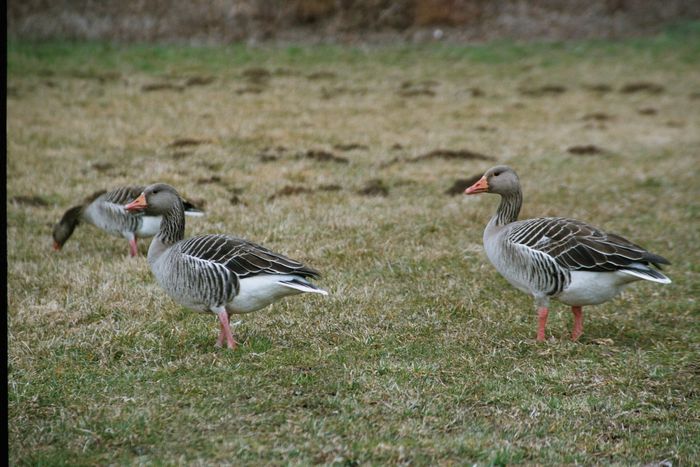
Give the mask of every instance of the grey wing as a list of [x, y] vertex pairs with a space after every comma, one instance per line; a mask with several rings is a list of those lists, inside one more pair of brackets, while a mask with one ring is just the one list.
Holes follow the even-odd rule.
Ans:
[[[142, 214], [130, 213], [124, 209], [124, 205], [138, 197], [143, 192], [144, 186], [124, 186], [98, 195], [86, 208], [86, 213], [93, 223], [99, 227], [114, 233], [126, 231], [135, 232], [139, 227], [141, 220]], [[91, 196], [95, 197], [96, 193]]]
[[105, 192], [100, 196], [103, 201], [120, 205], [124, 205], [136, 199], [143, 191], [146, 187], [139, 185], [133, 185], [131, 186], [126, 186], [120, 187], [108, 192]]
[[634, 266], [634, 263], [653, 264], [658, 267], [662, 264], [669, 264], [668, 260], [652, 253], [618, 235], [604, 232], [584, 222], [565, 218], [539, 218], [525, 221], [512, 230], [508, 238], [513, 242], [546, 254], [554, 259], [558, 264], [571, 270], [612, 271]]
[[225, 235], [205, 235], [186, 240], [182, 245], [183, 252], [188, 255], [223, 265], [239, 278], [243, 278], [263, 273], [268, 274], [294, 274], [304, 277], [319, 278], [319, 273], [315, 270], [306, 266], [300, 262], [291, 259], [254, 243], [241, 239]]

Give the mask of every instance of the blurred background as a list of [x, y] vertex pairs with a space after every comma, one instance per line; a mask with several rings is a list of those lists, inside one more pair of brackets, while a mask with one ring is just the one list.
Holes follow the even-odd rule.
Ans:
[[184, 2], [175, 0], [40, 0], [8, 1], [8, 36], [12, 39], [39, 40], [105, 40], [123, 42], [157, 41], [196, 44], [221, 44], [244, 41], [250, 43], [261, 41], [348, 43], [398, 41], [420, 42], [433, 41], [485, 41], [497, 39], [532, 40], [553, 40], [626, 37], [653, 34], [674, 23], [700, 18], [700, 0], [499, 0], [302, 0], [290, 1], [268, 0], [196, 0]]

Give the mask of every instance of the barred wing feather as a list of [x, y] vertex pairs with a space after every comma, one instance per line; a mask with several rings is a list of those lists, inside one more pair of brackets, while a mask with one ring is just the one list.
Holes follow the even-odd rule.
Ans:
[[263, 273], [268, 274], [294, 274], [304, 277], [310, 277], [315, 278], [319, 277], [319, 273], [297, 261], [293, 260], [254, 243], [226, 235], [205, 235], [191, 238], [182, 242], [179, 246], [183, 255], [194, 257], [203, 260], [222, 265], [235, 274], [239, 279]]
[[[136, 185], [128, 186], [120, 187], [109, 192], [103, 192], [101, 193], [103, 201], [116, 204], [122, 205], [122, 206], [134, 200], [142, 193], [145, 188], [144, 186]], [[97, 192], [98, 197], [101, 195]]]
[[555, 218], [539, 218], [515, 223], [508, 236], [509, 241], [549, 255], [560, 265], [570, 270], [613, 271], [628, 268], [634, 268], [636, 264], [653, 265], [660, 268], [660, 264], [669, 264], [668, 260], [652, 253], [618, 235], [606, 233], [581, 221], [559, 217]]

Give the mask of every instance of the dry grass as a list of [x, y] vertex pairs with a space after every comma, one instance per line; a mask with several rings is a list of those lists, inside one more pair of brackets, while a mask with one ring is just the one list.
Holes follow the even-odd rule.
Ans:
[[[240, 49], [125, 48], [12, 44], [9, 48], [8, 97], [9, 435], [11, 464], [359, 464], [653, 463], [667, 459], [684, 466], [700, 462], [699, 377], [700, 190], [697, 32], [687, 35], [628, 43], [399, 49], [389, 47], [364, 51], [334, 48]], [[59, 255], [50, 252], [50, 226], [74, 202], [99, 188], [157, 181], [172, 183], [188, 197], [207, 200], [207, 217], [188, 222], [188, 234], [226, 232], [253, 239], [321, 269], [330, 297], [295, 297], [249, 317], [236, 329], [244, 345], [236, 352], [215, 349], [216, 319], [179, 308], [156, 287], [144, 258], [126, 258], [127, 243], [82, 226]], [[445, 195], [455, 180], [483, 172], [491, 161], [436, 158], [403, 163], [435, 150], [475, 151], [516, 167], [525, 185], [524, 216], [565, 215], [581, 218], [626, 236], [671, 259], [672, 286], [637, 285], [612, 303], [588, 309], [582, 342], [568, 342], [571, 317], [560, 305], [551, 316], [546, 345], [534, 343], [535, 317], [530, 299], [507, 286], [482, 255], [480, 234], [497, 200]], [[619, 92], [622, 87], [642, 81], [664, 86], [662, 92]], [[435, 94], [407, 96], [400, 92], [409, 81]], [[309, 151], [327, 151], [349, 163], [306, 157]], [[575, 155], [566, 149], [594, 144], [602, 153]], [[562, 86], [564, 92], [522, 93], [548, 86]], [[254, 82], [252, 68], [265, 68], [270, 75]], [[196, 77], [215, 77], [199, 87], [185, 84]], [[168, 83], [174, 86], [144, 92], [151, 83]], [[387, 191], [361, 194], [374, 183]], [[639, 114], [638, 109], [654, 107], [655, 115]], [[237, 92], [254, 85], [260, 92]]]

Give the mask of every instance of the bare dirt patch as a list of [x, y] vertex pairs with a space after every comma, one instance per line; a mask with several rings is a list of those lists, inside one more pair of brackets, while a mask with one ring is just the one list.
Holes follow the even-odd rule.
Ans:
[[560, 95], [566, 92], [566, 87], [562, 85], [554, 84], [548, 84], [537, 87], [530, 87], [524, 86], [519, 89], [520, 94], [530, 97], [535, 97], [556, 96]]
[[646, 108], [641, 108], [637, 110], [638, 114], [646, 116], [653, 116], [658, 114], [659, 113], [657, 109], [652, 107], [644, 107]]
[[277, 198], [283, 197], [292, 196], [303, 194], [310, 194], [314, 193], [314, 190], [308, 187], [301, 186], [287, 185], [270, 196], [268, 197], [268, 201], [271, 201]]
[[115, 166], [113, 163], [109, 162], [95, 162], [91, 164], [91, 167], [95, 170], [102, 173], [107, 172], [114, 168]]
[[593, 121], [602, 122], [614, 120], [613, 116], [604, 112], [591, 112], [593, 113], [588, 113], [583, 116], [581, 120], [588, 121]]
[[635, 82], [624, 84], [620, 89], [620, 93], [627, 94], [644, 92], [650, 94], [654, 95], [663, 93], [665, 89], [664, 86], [655, 83], [649, 82]]
[[337, 184], [323, 184], [318, 187], [319, 192], [320, 191], [325, 191], [330, 192], [339, 191], [342, 189], [341, 185]]
[[583, 85], [583, 88], [590, 91], [600, 94], [604, 94], [607, 93], [612, 92], [613, 89], [611, 85], [601, 83], [598, 83], [594, 84], [589, 84]]
[[243, 206], [247, 206], [247, 203], [239, 196], [241, 195], [233, 194], [229, 199], [229, 203], [234, 206], [242, 205]]
[[213, 175], [209, 177], [204, 177], [197, 179], [197, 184], [203, 185], [204, 184], [211, 184], [215, 183], [219, 184], [222, 182], [222, 178], [217, 175]]
[[265, 90], [265, 88], [261, 86], [246, 86], [248, 87], [239, 88], [235, 90], [235, 93], [239, 95], [252, 94], [262, 94]]
[[197, 146], [211, 143], [210, 140], [191, 138], [179, 138], [168, 144], [167, 148], [177, 148]]
[[212, 76], [194, 76], [189, 78], [185, 81], [184, 85], [188, 87], [197, 86], [205, 86], [211, 84], [215, 82], [216, 78]]
[[436, 95], [436, 92], [433, 88], [440, 84], [436, 81], [432, 80], [425, 80], [416, 82], [408, 80], [401, 83], [397, 94], [402, 97], [408, 97], [425, 96], [432, 97]]
[[574, 155], [582, 156], [603, 155], [608, 152], [593, 144], [588, 144], [586, 145], [577, 145], [567, 148], [567, 152]]
[[357, 193], [364, 196], [380, 196], [384, 197], [388, 196], [389, 192], [389, 188], [386, 184], [382, 179], [376, 178], [378, 179], [372, 179], [367, 182], [364, 187], [358, 190]]
[[345, 86], [341, 86], [329, 87], [323, 86], [321, 89], [321, 98], [325, 100], [345, 95], [366, 95], [369, 89], [361, 87], [355, 88]]
[[683, 128], [686, 126], [685, 122], [678, 120], [670, 120], [666, 122], [666, 126], [670, 128]]
[[238, 205], [246, 206], [248, 205], [241, 197], [244, 191], [242, 188], [236, 187], [230, 187], [226, 190], [232, 195], [229, 199], [229, 203], [234, 206], [240, 206]]
[[273, 162], [279, 160], [280, 156], [276, 154], [264, 153], [258, 154], [258, 156], [260, 162], [266, 163]]
[[258, 160], [263, 163], [273, 162], [279, 160], [287, 151], [287, 147], [279, 145], [275, 147], [266, 147], [261, 150], [257, 155]]
[[455, 180], [451, 187], [447, 189], [444, 193], [451, 196], [463, 194], [466, 189], [475, 183], [481, 178], [483, 174], [479, 173], [467, 178], [462, 178]]
[[341, 156], [337, 156], [329, 151], [321, 150], [308, 150], [298, 154], [296, 158], [302, 158], [311, 159], [320, 162], [331, 162], [343, 164], [349, 164], [349, 159]]
[[369, 150], [369, 147], [367, 145], [356, 143], [341, 143], [333, 145], [334, 149], [342, 151], [365, 150]]
[[146, 84], [141, 87], [141, 92], [169, 91], [176, 91], [181, 92], [184, 90], [184, 86], [176, 84], [170, 83], [149, 83], [151, 84]]

